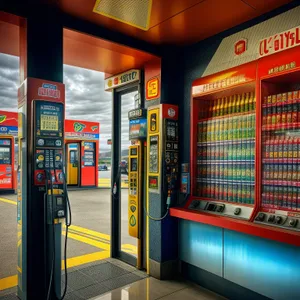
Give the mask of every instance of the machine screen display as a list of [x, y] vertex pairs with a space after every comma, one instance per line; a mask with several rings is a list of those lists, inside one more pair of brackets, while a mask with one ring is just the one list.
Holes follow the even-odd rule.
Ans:
[[131, 148], [130, 150], [130, 154], [133, 155], [137, 155], [137, 148]]
[[41, 114], [41, 121], [40, 119], [41, 125], [41, 130], [44, 131], [58, 131], [58, 116], [53, 116], [49, 115]]
[[138, 168], [138, 165], [137, 158], [131, 158], [131, 165], [130, 163], [131, 167], [131, 171], [133, 172], [136, 172]]
[[84, 166], [95, 166], [95, 160], [94, 151], [89, 151], [85, 150], [84, 153], [84, 159], [83, 157], [84, 162]]
[[11, 164], [11, 154], [10, 147], [6, 147], [0, 146], [0, 164]]
[[36, 101], [36, 135], [40, 137], [62, 137], [63, 131], [63, 114], [64, 116], [63, 107], [63, 103], [58, 103], [43, 101]]
[[146, 138], [147, 134], [147, 120], [145, 119], [136, 119], [134, 120], [130, 120], [129, 123], [129, 139], [137, 139]]
[[57, 196], [56, 201], [57, 206], [59, 206], [63, 205], [63, 198], [62, 197], [58, 197]]

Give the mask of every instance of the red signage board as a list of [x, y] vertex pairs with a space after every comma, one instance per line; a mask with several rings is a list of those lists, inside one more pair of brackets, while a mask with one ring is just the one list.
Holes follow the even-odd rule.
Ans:
[[296, 46], [300, 45], [300, 26], [293, 28], [266, 38], [260, 41], [259, 48], [259, 56], [262, 57], [276, 53], [285, 50], [292, 48]]
[[249, 63], [233, 68], [211, 75], [195, 80], [192, 85], [192, 95], [194, 96], [196, 95], [209, 94], [213, 92], [220, 91], [228, 87], [232, 87], [248, 82], [254, 81], [256, 78], [256, 68], [257, 62], [255, 61], [250, 63]]
[[82, 121], [74, 120], [65, 120], [65, 139], [70, 139], [91, 140], [98, 140], [99, 138], [99, 134], [100, 126], [99, 122]]

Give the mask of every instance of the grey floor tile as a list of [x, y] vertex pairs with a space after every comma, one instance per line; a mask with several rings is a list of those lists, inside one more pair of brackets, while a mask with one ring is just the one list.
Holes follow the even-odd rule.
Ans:
[[92, 277], [96, 282], [100, 282], [113, 278], [126, 274], [130, 272], [120, 267], [110, 263], [105, 263], [107, 264], [102, 264], [93, 266], [83, 269], [79, 270], [88, 276]]
[[108, 290], [111, 290], [124, 286], [142, 279], [142, 278], [134, 274], [130, 273], [108, 280], [107, 280], [102, 283], [110, 289]]
[[74, 271], [68, 274], [68, 285], [71, 289], [75, 291], [89, 286], [96, 283], [92, 278], [79, 271]]
[[101, 295], [109, 291], [110, 290], [108, 287], [101, 283], [98, 283], [76, 291], [76, 294], [77, 296], [82, 298], [83, 299], [89, 299], [96, 296]]

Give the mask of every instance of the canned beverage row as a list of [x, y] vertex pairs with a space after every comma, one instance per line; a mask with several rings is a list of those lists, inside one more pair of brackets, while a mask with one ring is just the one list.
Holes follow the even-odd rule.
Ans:
[[300, 104], [299, 102], [296, 102], [292, 103], [288, 103], [284, 105], [272, 106], [264, 108], [263, 107], [262, 120], [262, 124], [263, 126], [268, 125], [281, 125], [284, 129], [284, 126], [293, 124], [297, 124], [300, 120]]
[[289, 210], [300, 210], [300, 187], [294, 186], [288, 186], [268, 185], [264, 185], [262, 189], [262, 206], [266, 208], [288, 209]]
[[199, 113], [199, 118], [206, 118], [223, 116], [231, 114], [238, 113], [246, 112], [255, 110], [256, 104], [255, 91], [245, 93], [227, 96], [213, 100], [208, 102], [208, 110], [207, 105], [203, 106]]
[[246, 115], [235, 116], [213, 120], [202, 121], [198, 122], [198, 126], [197, 139], [198, 143], [204, 142], [219, 141], [234, 140], [250, 138], [255, 138], [255, 114], [244, 114]]
[[241, 140], [240, 144], [235, 142], [223, 144], [222, 143], [218, 144], [202, 144], [198, 145], [197, 150], [197, 159], [202, 161], [209, 160], [254, 160], [255, 156], [255, 140]]
[[197, 182], [197, 193], [199, 197], [208, 198], [215, 200], [226, 201], [247, 204], [254, 204], [254, 185], [249, 184], [245, 184], [241, 182], [229, 183], [211, 182]]
[[211, 180], [209, 179], [224, 180], [241, 180], [245, 181], [254, 182], [255, 170], [254, 163], [239, 163], [235, 162], [231, 164], [227, 163], [225, 164], [221, 163], [203, 164], [197, 164], [197, 178]]
[[277, 94], [270, 95], [263, 97], [263, 104], [267, 105], [268, 104], [272, 104], [290, 102], [296, 100], [300, 98], [300, 91], [298, 90], [293, 90], [295, 91], [291, 91]]
[[279, 163], [281, 164], [271, 163], [273, 164], [265, 163], [267, 164], [263, 164], [263, 180], [272, 180], [285, 181], [300, 182], [300, 164], [298, 163]]
[[273, 134], [268, 134], [263, 137], [263, 158], [272, 159], [296, 159], [300, 158], [300, 137], [296, 136], [288, 136], [284, 134], [277, 135]]

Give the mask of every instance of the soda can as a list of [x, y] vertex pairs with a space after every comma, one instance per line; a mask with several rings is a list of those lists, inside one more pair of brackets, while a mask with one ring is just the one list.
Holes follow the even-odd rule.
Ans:
[[293, 188], [292, 186], [288, 186], [288, 191], [287, 204], [287, 208], [291, 210], [292, 209], [293, 195]]
[[251, 170], [250, 168], [251, 173], [251, 177], [250, 175], [251, 182], [254, 182], [255, 178], [254, 180], [255, 176], [255, 168], [254, 164], [251, 164]]
[[241, 169], [241, 174], [240, 178], [244, 181], [246, 180], [246, 169], [247, 165], [246, 164], [242, 164], [240, 165]]
[[287, 168], [288, 166], [287, 175], [287, 179], [288, 181], [292, 181], [292, 176], [293, 178], [292, 174], [293, 176], [293, 165], [292, 164], [288, 164]]
[[292, 203], [292, 210], [295, 210], [293, 211], [297, 210], [297, 206], [298, 192], [298, 188], [295, 186], [293, 186], [293, 190]]
[[273, 193], [273, 202], [274, 208], [278, 208], [278, 204], [279, 190], [279, 186], [274, 186]]
[[273, 180], [278, 180], [279, 165], [277, 164], [273, 164], [273, 171], [272, 169], [273, 173]]
[[233, 183], [232, 186], [232, 196], [233, 194], [232, 198], [232, 202], [238, 202], [238, 185], [235, 183]]
[[224, 185], [222, 182], [220, 182], [219, 187], [218, 200], [223, 200]]
[[284, 208], [288, 208], [288, 186], [283, 186], [283, 187], [282, 191], [283, 189], [282, 206]]
[[228, 183], [227, 188], [227, 198], [229, 202], [232, 202], [233, 201], [233, 197], [232, 184], [230, 183]]
[[294, 162], [293, 161], [292, 168], [293, 168], [292, 173], [292, 181], [295, 182], [298, 180], [298, 173], [297, 175], [298, 169], [298, 163]]

